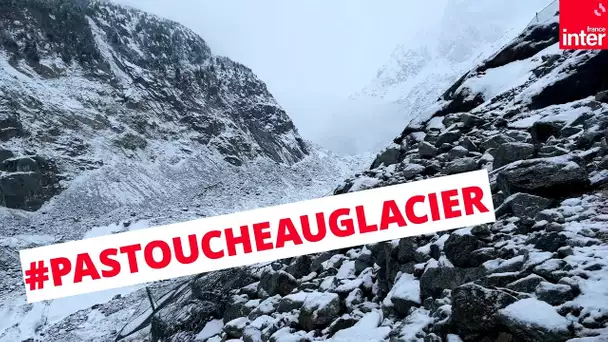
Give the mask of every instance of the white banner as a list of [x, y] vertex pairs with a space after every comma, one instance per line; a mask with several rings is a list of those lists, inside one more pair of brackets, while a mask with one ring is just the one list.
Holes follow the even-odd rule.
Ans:
[[283, 205], [140, 230], [22, 250], [20, 254], [28, 302], [41, 301], [241, 266], [315, 253], [493, 222], [495, 217], [487, 170], [471, 172]]

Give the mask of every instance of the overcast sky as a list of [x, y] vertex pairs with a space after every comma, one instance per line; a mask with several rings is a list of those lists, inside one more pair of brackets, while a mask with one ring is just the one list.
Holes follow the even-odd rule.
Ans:
[[[306, 94], [346, 97], [366, 85], [386, 60], [396, 45], [403, 42], [409, 26], [414, 25], [412, 19], [420, 18], [419, 12], [433, 11], [426, 1], [420, 9], [420, 1], [398, 0], [169, 0], [114, 0], [119, 2], [157, 14], [179, 22], [196, 31], [205, 39], [216, 54], [225, 55], [250, 67], [265, 81], [277, 96], [291, 95], [296, 91]], [[430, 2], [437, 5], [446, 0]]]
[[432, 25], [433, 20], [439, 20], [442, 14], [439, 10], [447, 0], [428, 1], [398, 0], [172, 0], [114, 0], [179, 22], [194, 30], [207, 41], [214, 53], [227, 56], [250, 67], [268, 86], [270, 91], [293, 119], [305, 138], [315, 139], [315, 125], [339, 106], [337, 102], [360, 90], [371, 81], [397, 45], [404, 42], [411, 28], [422, 25]]
[[[365, 138], [389, 142], [406, 124], [403, 110], [394, 106], [359, 98], [355, 101], [344, 101], [352, 94], [359, 91], [374, 79], [377, 72], [389, 59], [391, 54], [398, 45], [413, 41], [420, 42], [430, 38], [434, 31], [440, 35], [452, 25], [474, 26], [483, 31], [480, 21], [510, 21], [514, 16], [523, 15], [525, 20], [532, 17], [534, 8], [548, 0], [268, 0], [113, 0], [181, 23], [198, 33], [209, 45], [215, 54], [226, 56], [249, 67], [267, 84], [270, 91], [294, 121], [303, 137], [335, 150], [344, 145], [355, 147], [357, 143], [345, 144], [356, 139], [360, 145], [376, 150], [377, 143], [366, 143]], [[426, 33], [414, 35], [421, 31]]]

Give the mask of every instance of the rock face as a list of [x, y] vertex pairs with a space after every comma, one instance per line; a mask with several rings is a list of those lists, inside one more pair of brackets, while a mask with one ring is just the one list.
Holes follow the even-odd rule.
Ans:
[[257, 78], [249, 68], [223, 57], [213, 55], [204, 40], [188, 29], [176, 23], [132, 9], [127, 9], [108, 2], [69, 0], [7, 0], [0, 4], [0, 134], [1, 150], [8, 151], [20, 157], [35, 154], [54, 163], [54, 168], [28, 175], [0, 174], [0, 205], [19, 209], [34, 210], [69, 183], [59, 186], [54, 178], [65, 175], [68, 180], [105, 165], [124, 162], [134, 158], [152, 161], [163, 158], [162, 151], [172, 149], [185, 156], [199, 150], [208, 155], [215, 155], [236, 166], [259, 157], [279, 163], [291, 164], [300, 160], [309, 152], [290, 119], [273, 98], [262, 81]]
[[20, 157], [8, 158], [0, 163], [0, 205], [12, 208], [27, 210], [34, 210], [39, 208], [42, 204], [60, 191], [58, 172], [54, 164], [39, 156], [24, 156]]

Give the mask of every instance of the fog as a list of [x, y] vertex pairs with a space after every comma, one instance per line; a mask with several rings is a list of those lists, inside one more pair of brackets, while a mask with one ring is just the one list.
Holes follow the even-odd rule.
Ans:
[[[373, 80], [379, 68], [386, 63], [396, 46], [412, 39], [428, 39], [425, 31], [451, 30], [448, 28], [438, 28], [444, 18], [444, 11], [450, 2], [452, 7], [475, 7], [491, 0], [440, 0], [434, 1], [388, 0], [141, 0], [113, 0], [120, 3], [144, 10], [181, 23], [195, 31], [206, 40], [214, 53], [229, 57], [248, 66], [266, 83], [271, 92], [294, 121], [303, 137], [338, 152], [351, 153], [377, 150], [379, 146], [388, 144], [404, 127], [407, 113], [395, 105], [368, 98], [348, 99], [350, 95], [361, 90]], [[513, 3], [514, 9], [525, 0], [495, 0], [504, 4]]]

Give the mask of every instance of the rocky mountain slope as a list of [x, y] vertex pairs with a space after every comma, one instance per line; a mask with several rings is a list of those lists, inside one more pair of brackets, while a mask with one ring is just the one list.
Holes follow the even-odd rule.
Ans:
[[262, 82], [247, 67], [223, 57], [213, 55], [205, 42], [193, 32], [178, 24], [138, 11], [119, 7], [110, 3], [68, 0], [5, 0], [0, 3], [0, 135], [1, 149], [0, 205], [11, 208], [35, 210], [67, 187], [70, 181], [87, 172], [118, 164], [153, 162], [174, 165], [185, 159], [202, 155], [219, 155], [226, 161], [237, 166], [249, 161], [262, 158], [289, 165], [301, 160], [309, 153], [291, 120], [275, 101]]
[[[249, 268], [229, 270], [154, 286], [157, 301], [163, 304], [155, 311], [146, 306], [145, 292], [115, 299], [69, 316], [44, 333], [50, 341], [75, 341], [84, 336], [101, 341], [116, 337], [134, 340], [200, 341], [573, 341], [604, 341], [608, 340], [608, 143], [608, 98], [606, 94], [608, 55], [603, 51], [559, 51], [557, 16], [553, 10], [551, 20], [534, 25], [458, 80], [426, 113], [410, 123], [389, 148], [380, 153], [370, 169], [349, 179], [335, 190], [337, 194], [485, 168], [489, 170], [497, 215], [496, 223], [291, 259]], [[120, 308], [135, 302], [145, 304], [124, 325], [115, 330], [85, 329], [101, 322], [121, 322], [128, 314]]]
[[[25, 302], [18, 256], [19, 249], [77, 239], [314, 198], [329, 194], [332, 188], [355, 170], [368, 165], [374, 157], [339, 156], [302, 140], [291, 120], [268, 91], [265, 84], [248, 68], [227, 58], [214, 55], [202, 38], [179, 24], [148, 14], [102, 1], [60, 0], [0, 0], [0, 341], [53, 340], [44, 333], [72, 314], [110, 300], [118, 293], [104, 293], [30, 305]], [[112, 327], [98, 323], [101, 336], [109, 337]], [[125, 297], [135, 290], [133, 298], [137, 298], [137, 287], [118, 291]], [[130, 313], [135, 307], [124, 304], [122, 314]], [[95, 333], [75, 339], [88, 341]]]
[[[562, 51], [558, 49], [558, 17], [552, 9], [550, 19], [531, 26], [504, 47], [472, 69], [444, 92], [440, 100], [411, 122], [386, 150], [379, 154], [370, 168], [343, 182], [334, 195], [483, 168], [489, 169], [498, 221], [492, 224], [306, 256], [260, 265], [151, 284], [149, 288], [157, 309], [151, 309], [145, 289], [136, 289], [127, 294], [104, 294], [110, 298], [93, 305], [67, 309], [59, 302], [14, 308], [9, 314], [24, 318], [8, 327], [0, 338], [9, 341], [34, 337], [47, 341], [110, 341], [115, 339], [141, 341], [413, 341], [607, 341], [608, 337], [608, 95], [608, 54], [604, 51]], [[103, 231], [138, 228], [146, 224], [139, 221], [116, 227], [99, 227]], [[46, 312], [45, 321], [38, 321], [40, 311]]]

